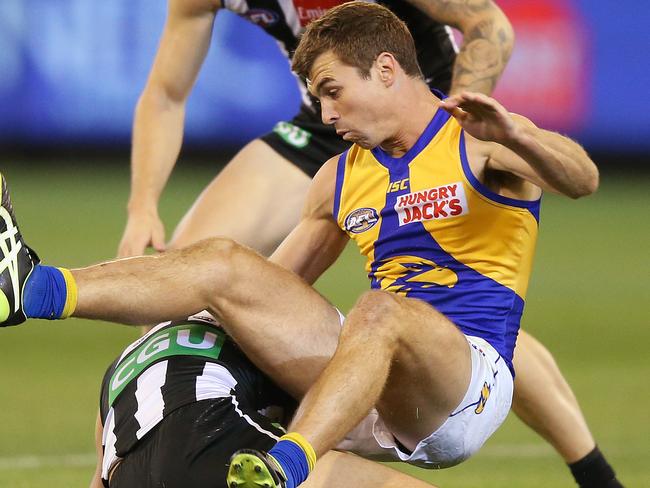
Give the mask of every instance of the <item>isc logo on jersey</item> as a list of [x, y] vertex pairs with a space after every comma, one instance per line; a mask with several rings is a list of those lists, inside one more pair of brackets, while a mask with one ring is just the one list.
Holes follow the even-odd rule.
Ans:
[[397, 201], [395, 205], [395, 210], [398, 214], [400, 226], [415, 222], [420, 222], [455, 217], [469, 213], [469, 211], [463, 185], [460, 181], [438, 187], [417, 191], [397, 197]]
[[378, 221], [378, 215], [376, 210], [372, 208], [359, 208], [351, 212], [346, 218], [344, 224], [346, 231], [357, 234], [367, 231], [375, 225]]

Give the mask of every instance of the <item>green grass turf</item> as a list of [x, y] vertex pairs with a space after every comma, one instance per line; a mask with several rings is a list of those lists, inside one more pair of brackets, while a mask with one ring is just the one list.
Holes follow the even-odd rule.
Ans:
[[[650, 434], [650, 396], [646, 378], [650, 377], [648, 310], [650, 299], [649, 266], [648, 175], [632, 179], [605, 177], [598, 195], [575, 202], [555, 196], [545, 197], [537, 259], [523, 325], [551, 349], [578, 396], [597, 439], [626, 484], [631, 487], [650, 486], [650, 470], [646, 459]], [[0, 330], [0, 487], [62, 487], [85, 486], [91, 475], [92, 436], [100, 379], [105, 368], [123, 346], [137, 336], [137, 330], [123, 326], [75, 320], [64, 323], [29, 322], [23, 326]], [[65, 266], [78, 266], [113, 257], [122, 231], [128, 187], [128, 166], [70, 165], [55, 163], [2, 165], [2, 171], [7, 175], [23, 233], [45, 262]], [[569, 473], [555, 453], [512, 415], [478, 455], [457, 468], [437, 472], [409, 471], [444, 487], [573, 487]], [[177, 169], [163, 198], [161, 211], [169, 232], [216, 169], [207, 166]], [[346, 311], [366, 284], [357, 250], [348, 248], [337, 266], [320, 279], [319, 289]]]

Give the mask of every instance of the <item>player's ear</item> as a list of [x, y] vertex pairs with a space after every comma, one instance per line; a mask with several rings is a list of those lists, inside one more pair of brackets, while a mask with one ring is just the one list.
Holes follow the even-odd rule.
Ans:
[[395, 80], [396, 69], [398, 65], [397, 62], [392, 54], [387, 52], [382, 52], [377, 57], [375, 61], [375, 66], [380, 80], [387, 86], [391, 86]]

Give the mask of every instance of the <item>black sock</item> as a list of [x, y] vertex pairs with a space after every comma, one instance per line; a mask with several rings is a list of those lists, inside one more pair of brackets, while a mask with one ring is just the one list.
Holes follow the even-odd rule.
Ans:
[[623, 488], [623, 486], [616, 478], [616, 474], [597, 446], [591, 452], [581, 459], [568, 465], [576, 481], [581, 488]]

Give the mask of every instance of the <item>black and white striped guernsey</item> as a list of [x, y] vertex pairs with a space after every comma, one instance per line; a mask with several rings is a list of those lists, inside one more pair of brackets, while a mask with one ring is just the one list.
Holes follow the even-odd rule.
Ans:
[[104, 450], [102, 478], [106, 480], [113, 465], [124, 456], [149, 432], [170, 413], [183, 406], [202, 400], [217, 398], [229, 398], [242, 417], [248, 417], [239, 410], [260, 411], [272, 405], [285, 405], [289, 398], [257, 369], [219, 327], [211, 316], [205, 312], [188, 318], [186, 321], [162, 323], [133, 343], [113, 362], [104, 375], [101, 388], [100, 411], [103, 427], [103, 446]]
[[[301, 34], [308, 23], [324, 14], [328, 9], [342, 3], [346, 0], [222, 0], [224, 8], [233, 12], [264, 29], [268, 34], [275, 38], [288, 60], [296, 48]], [[457, 49], [450, 29], [445, 25], [435, 21], [418, 9], [404, 0], [376, 0], [375, 2], [388, 8], [405, 22], [413, 36], [417, 51], [418, 60], [426, 81], [431, 88], [435, 88], [447, 93], [451, 84], [452, 69]], [[304, 83], [299, 82], [304, 103], [311, 105]]]

